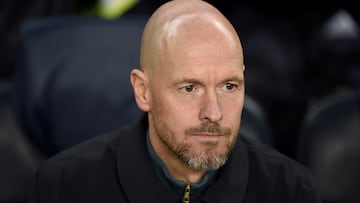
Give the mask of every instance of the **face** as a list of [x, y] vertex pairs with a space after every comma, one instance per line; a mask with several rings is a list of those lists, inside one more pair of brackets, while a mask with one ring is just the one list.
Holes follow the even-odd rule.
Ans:
[[217, 169], [225, 163], [237, 139], [244, 98], [244, 84], [242, 52], [240, 47], [228, 39], [217, 35], [208, 36], [200, 34], [195, 36], [190, 32], [181, 33], [184, 38], [173, 37], [169, 39], [162, 58], [149, 81], [151, 100], [149, 115], [150, 132], [154, 147], [163, 152], [180, 160], [191, 168], [197, 170], [206, 170]]

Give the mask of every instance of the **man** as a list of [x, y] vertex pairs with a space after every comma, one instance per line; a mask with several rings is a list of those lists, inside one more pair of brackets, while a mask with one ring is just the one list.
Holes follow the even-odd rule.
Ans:
[[164, 4], [150, 18], [143, 32], [140, 57], [141, 69], [132, 70], [130, 77], [137, 103], [140, 109], [147, 113], [146, 117], [132, 127], [118, 130], [107, 135], [101, 136], [63, 152], [52, 158], [39, 169], [33, 189], [30, 194], [29, 202], [115, 202], [119, 203], [132, 202], [136, 203], [153, 202], [165, 203], [178, 202], [220, 202], [229, 203], [272, 202], [276, 203], [307, 202], [321, 202], [311, 174], [302, 166], [271, 149], [238, 136], [241, 114], [244, 101], [244, 68], [242, 47], [236, 32], [228, 20], [215, 8], [206, 2], [198, 0], [175, 0]]

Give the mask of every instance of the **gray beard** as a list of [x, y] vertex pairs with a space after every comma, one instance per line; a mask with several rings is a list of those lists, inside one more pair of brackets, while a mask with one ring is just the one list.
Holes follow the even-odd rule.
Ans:
[[[159, 120], [154, 119], [154, 128], [157, 134], [162, 142], [170, 151], [187, 165], [191, 168], [195, 170], [215, 170], [223, 166], [227, 161], [236, 142], [236, 138], [233, 143], [230, 143], [227, 147], [226, 153], [220, 153], [216, 151], [217, 142], [207, 142], [201, 143], [205, 146], [205, 150], [199, 153], [196, 153], [191, 150], [191, 145], [189, 144], [177, 143], [174, 138], [174, 134], [168, 127], [165, 123]], [[192, 129], [195, 129], [196, 133], [200, 131], [201, 127], [197, 127], [193, 128], [189, 128], [184, 134], [191, 134]], [[231, 129], [222, 129], [227, 136], [231, 134]], [[203, 128], [212, 129], [214, 132], [213, 128], [205, 127]], [[217, 130], [220, 132], [222, 130]]]

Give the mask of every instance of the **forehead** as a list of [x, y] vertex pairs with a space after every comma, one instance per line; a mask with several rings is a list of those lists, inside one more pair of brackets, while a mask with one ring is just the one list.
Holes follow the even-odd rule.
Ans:
[[167, 75], [161, 79], [178, 75], [184, 75], [199, 74], [197, 75], [212, 73], [225, 75], [225, 73], [233, 74], [239, 72], [242, 74], [243, 60], [243, 56], [241, 44], [236, 32], [228, 21], [217, 13], [201, 12], [202, 11], [179, 15], [166, 21], [162, 21], [161, 25], [152, 36], [157, 37], [152, 39], [149, 44], [152, 51], [149, 53], [151, 57], [147, 58], [152, 66], [148, 69], [150, 73], [151, 77], [159, 77]]
[[227, 21], [212, 14], [199, 12], [179, 16], [169, 21], [163, 26], [162, 39], [159, 39], [163, 42], [164, 48], [171, 51], [171, 49], [178, 49], [185, 46], [204, 44], [203, 45], [215, 44], [223, 46], [232, 46], [234, 49], [236, 46], [241, 53], [241, 46], [237, 34], [231, 25]]
[[165, 80], [180, 80], [184, 78], [190, 79], [194, 79], [205, 82], [206, 81], [211, 81], [215, 83], [222, 82], [231, 78], [236, 78], [239, 80], [243, 80], [243, 63], [241, 55], [236, 52], [232, 52], [214, 45], [217, 44], [206, 45], [200, 44], [192, 44], [184, 47], [189, 47], [191, 48], [183, 49], [176, 49], [171, 53], [167, 53], [164, 61], [161, 65], [157, 74]]
[[194, 37], [199, 36], [204, 37], [208, 36], [215, 37], [218, 35], [220, 35], [225, 38], [230, 39], [236, 37], [232, 31], [234, 31], [228, 21], [218, 16], [213, 13], [205, 12], [199, 12], [201, 11], [192, 13], [183, 14], [166, 22], [163, 27], [163, 31], [165, 38], [174, 40], [183, 38]]
[[236, 33], [222, 22], [210, 15], [202, 14], [190, 14], [188, 15], [184, 15], [169, 22], [164, 27], [164, 35], [162, 39], [161, 47], [163, 59], [169, 66], [169, 62], [173, 66], [194, 66], [205, 65], [234, 66], [238, 66], [242, 67], [243, 59], [241, 45]]

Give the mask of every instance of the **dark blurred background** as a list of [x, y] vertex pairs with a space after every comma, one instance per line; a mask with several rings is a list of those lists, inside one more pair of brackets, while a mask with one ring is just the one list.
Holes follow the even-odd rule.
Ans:
[[[264, 110], [269, 121], [273, 137], [274, 148], [288, 156], [296, 159], [296, 153], [300, 132], [308, 109], [319, 100], [335, 92], [346, 90], [357, 90], [360, 83], [360, 43], [359, 32], [360, 10], [355, 1], [337, 0], [329, 1], [309, 0], [295, 1], [273, 0], [269, 1], [263, 0], [208, 0], [214, 5], [227, 17], [237, 30], [243, 44], [246, 69], [246, 93], [259, 103]], [[9, 98], [13, 81], [18, 63], [19, 47], [21, 42], [20, 27], [26, 20], [41, 19], [59, 16], [96, 16], [103, 19], [112, 20], [126, 16], [139, 15], [151, 16], [149, 15], [166, 0], [140, 0], [128, 1], [125, 6], [120, 7], [114, 12], [100, 10], [105, 6], [103, 2], [95, 0], [36, 0], [32, 1], [16, 0], [1, 0], [0, 5], [0, 98]], [[22, 133], [13, 113], [3, 109], [13, 104], [3, 104], [1, 100], [0, 105], [0, 139], [5, 139], [5, 134]], [[1, 153], [5, 160], [10, 158]], [[0, 172], [8, 170], [0, 167]]]
[[[340, 86], [352, 86], [358, 84], [359, 46], [359, 10], [354, 1], [339, 0], [329, 1], [310, 0], [292, 1], [274, 0], [270, 1], [260, 0], [250, 1], [226, 0], [208, 0], [227, 16], [238, 31], [244, 47], [247, 81], [247, 93], [259, 101], [265, 109], [271, 123], [276, 147], [280, 151], [290, 156], [294, 156], [294, 148], [300, 122], [302, 118], [307, 104], [315, 98], [327, 94]], [[2, 0], [0, 4], [0, 81], [3, 87], [13, 78], [20, 41], [19, 30], [20, 24], [26, 20], [57, 16], [90, 15], [106, 16], [97, 9], [100, 3], [95, 0], [37, 0], [33, 1], [13, 0]], [[132, 4], [125, 10], [111, 16], [112, 19], [126, 15], [139, 14], [149, 15], [166, 0], [141, 0]]]

